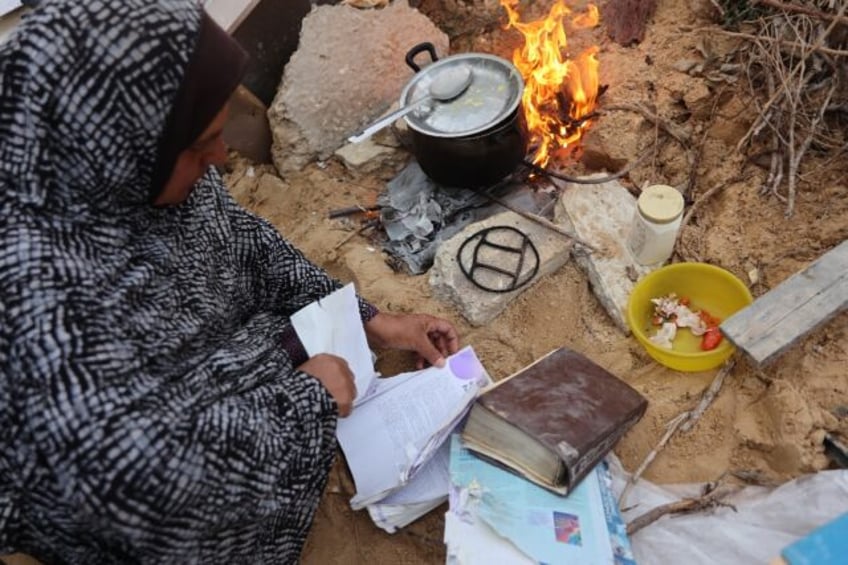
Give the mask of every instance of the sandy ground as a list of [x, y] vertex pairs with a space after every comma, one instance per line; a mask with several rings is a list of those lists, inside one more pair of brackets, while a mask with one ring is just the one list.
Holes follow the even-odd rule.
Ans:
[[[396, 312], [428, 312], [451, 319], [496, 379], [507, 375], [561, 344], [577, 349], [629, 382], [651, 400], [646, 416], [614, 449], [628, 469], [633, 470], [654, 447], [672, 418], [695, 404], [716, 373], [681, 374], [652, 363], [634, 339], [623, 336], [606, 316], [574, 262], [534, 284], [489, 325], [472, 329], [452, 308], [431, 298], [426, 276], [413, 277], [391, 270], [373, 237], [353, 233], [360, 225], [349, 220], [327, 220], [327, 210], [372, 202], [408, 156], [402, 152], [373, 174], [356, 173], [333, 161], [310, 166], [298, 174], [280, 180], [270, 166], [252, 166], [235, 157], [228, 178], [238, 199], [271, 221], [307, 255], [343, 281], [354, 281], [362, 294], [383, 309]], [[697, 47], [703, 36], [690, 30], [708, 24], [709, 2], [662, 1], [641, 45], [627, 49], [611, 43], [600, 31], [575, 39], [600, 44], [602, 82], [610, 86], [600, 106], [642, 101], [691, 131], [703, 148], [691, 197], [695, 200], [741, 172], [748, 177], [715, 193], [682, 231], [675, 260], [699, 260], [722, 266], [748, 282], [748, 272], [757, 268], [760, 280], [751, 286], [754, 296], [761, 295], [848, 237], [848, 189], [845, 166], [820, 160], [805, 165], [795, 214], [787, 219], [784, 205], [773, 196], [758, 193], [764, 171], [746, 163], [734, 148], [753, 116], [745, 89], [739, 85], [716, 86], [674, 70], [675, 61], [703, 57]], [[767, 481], [779, 482], [829, 466], [820, 444], [826, 431], [848, 434], [848, 422], [839, 408], [848, 404], [848, 314], [841, 314], [783, 355], [778, 362], [759, 373], [743, 360], [737, 364], [719, 396], [692, 431], [675, 437], [650, 467], [644, 477], [660, 483], [714, 480], [726, 472], [744, 471]], [[304, 553], [303, 563], [444, 563], [442, 536], [444, 505], [397, 534], [388, 535], [374, 526], [365, 512], [351, 512], [347, 502], [355, 489], [339, 457]], [[593, 144], [612, 141], [610, 156], [631, 159], [657, 135], [652, 126], [634, 114], [610, 111], [597, 122]], [[452, 28], [454, 51], [483, 51], [508, 57], [518, 38], [490, 24], [485, 11], [463, 29]], [[684, 183], [691, 169], [678, 145], [662, 143], [655, 156], [624, 179], [626, 184], [640, 186], [645, 182]], [[419, 6], [444, 28], [450, 27], [452, 2], [431, 0]], [[377, 366], [386, 376], [411, 368], [410, 357], [383, 353]], [[720, 55], [733, 45], [714, 39], [707, 47]]]

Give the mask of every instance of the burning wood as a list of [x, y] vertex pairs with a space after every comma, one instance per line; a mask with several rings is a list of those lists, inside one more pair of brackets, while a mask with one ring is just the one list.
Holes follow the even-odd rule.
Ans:
[[525, 80], [525, 89], [522, 102], [532, 146], [537, 148], [532, 162], [544, 168], [554, 155], [574, 145], [590, 125], [599, 90], [597, 47], [593, 45], [572, 59], [567, 56], [567, 26], [572, 31], [596, 26], [599, 22], [598, 9], [593, 5], [588, 5], [585, 12], [576, 14], [561, 0], [552, 6], [546, 18], [529, 22], [521, 22], [517, 8], [518, 0], [500, 0], [509, 17], [508, 26], [520, 31], [524, 38], [524, 46], [513, 53], [513, 61]]

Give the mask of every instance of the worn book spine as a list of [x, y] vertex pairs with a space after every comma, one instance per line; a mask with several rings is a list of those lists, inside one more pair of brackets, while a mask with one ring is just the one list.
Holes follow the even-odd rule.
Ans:
[[565, 483], [557, 485], [551, 484], [538, 475], [524, 469], [518, 465], [512, 464], [501, 455], [492, 451], [484, 445], [473, 440], [463, 439], [464, 447], [476, 456], [490, 464], [508, 472], [515, 474], [549, 491], [562, 496], [566, 496], [570, 491], [569, 486]]

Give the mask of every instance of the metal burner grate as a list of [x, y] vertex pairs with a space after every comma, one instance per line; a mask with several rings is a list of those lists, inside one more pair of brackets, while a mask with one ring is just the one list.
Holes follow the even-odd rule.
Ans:
[[[479, 231], [464, 241], [457, 253], [457, 261], [463, 273], [475, 286], [490, 292], [504, 293], [513, 291], [525, 285], [533, 279], [538, 271], [540, 262], [539, 253], [530, 238], [526, 234], [511, 226], [494, 226]], [[509, 284], [496, 286], [487, 283], [485, 279], [506, 280]], [[498, 264], [492, 263], [491, 255], [505, 258]], [[491, 256], [486, 260], [480, 258], [483, 253]], [[474, 246], [470, 253], [465, 253], [469, 245]], [[504, 264], [511, 264], [509, 268]]]

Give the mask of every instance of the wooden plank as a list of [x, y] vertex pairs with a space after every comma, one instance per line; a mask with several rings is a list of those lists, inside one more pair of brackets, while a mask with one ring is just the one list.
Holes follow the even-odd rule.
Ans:
[[[0, 18], [0, 43], [3, 43], [8, 37], [20, 21], [22, 16], [26, 9], [18, 7], [13, 9], [9, 12], [3, 14]], [[4, 5], [0, 4], [0, 9], [4, 10], [10, 8], [13, 4]]]
[[[261, 0], [232, 34], [235, 39], [243, 46], [250, 56], [250, 62], [242, 83], [266, 105], [270, 106], [279, 88], [285, 66], [298, 47], [302, 22], [316, 3], [316, 0]], [[318, 4], [333, 3], [329, 0], [321, 0]]]
[[723, 334], [739, 348], [749, 354], [759, 366], [768, 363], [800, 339], [848, 307], [848, 239], [825, 254], [804, 270], [795, 274], [759, 298], [751, 305], [726, 320], [720, 327]]
[[[212, 18], [224, 29], [231, 34], [245, 19], [255, 7], [259, 4], [260, 0], [203, 0], [203, 6]], [[16, 0], [0, 0], [0, 44], [5, 40], [20, 20], [25, 8], [21, 8], [21, 3]]]
[[16, 553], [17, 554], [6, 555], [0, 556], [0, 562], [4, 563], [7, 565], [42, 565], [42, 563], [34, 558], [24, 554]]
[[16, 10], [22, 6], [20, 0], [0, 0], [0, 17], [3, 17], [12, 12]]
[[203, 0], [204, 7], [213, 20], [229, 33], [232, 33], [244, 20], [256, 6], [260, 0]]

